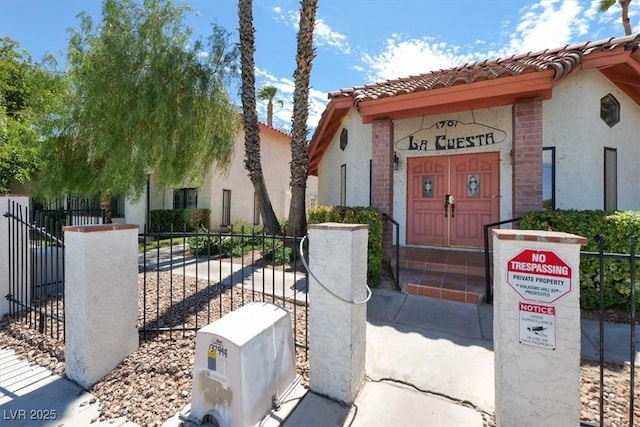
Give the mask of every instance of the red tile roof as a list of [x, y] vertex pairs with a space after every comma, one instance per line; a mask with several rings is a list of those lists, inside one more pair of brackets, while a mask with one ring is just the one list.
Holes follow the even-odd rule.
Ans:
[[582, 69], [598, 69], [640, 106], [640, 34], [582, 43], [468, 64], [449, 69], [343, 89], [327, 94], [330, 101], [322, 114], [309, 146], [310, 165], [309, 174], [318, 174], [318, 165], [331, 140], [341, 125], [343, 118], [353, 106], [358, 110], [365, 124], [379, 118], [396, 119], [428, 114], [456, 111], [462, 108], [467, 108], [470, 101], [485, 108], [489, 106], [506, 105], [520, 96], [550, 98], [553, 87], [558, 81]]
[[362, 101], [379, 99], [464, 84], [540, 71], [554, 69], [554, 80], [558, 80], [570, 74], [581, 62], [583, 57], [595, 51], [611, 50], [622, 45], [627, 49], [634, 50], [640, 46], [640, 34], [617, 38], [611, 38], [593, 42], [585, 42], [553, 49], [516, 55], [510, 57], [467, 64], [458, 67], [412, 76], [379, 82], [362, 86], [352, 87], [329, 93], [328, 98], [353, 97], [355, 106]]

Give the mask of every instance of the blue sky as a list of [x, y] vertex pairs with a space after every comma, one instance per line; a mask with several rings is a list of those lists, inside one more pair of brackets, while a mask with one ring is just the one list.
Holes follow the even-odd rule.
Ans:
[[[327, 93], [340, 89], [457, 66], [470, 62], [492, 59], [580, 42], [624, 35], [618, 4], [605, 14], [597, 12], [598, 0], [320, 0], [314, 37], [317, 53], [312, 69], [309, 126], [312, 131], [327, 103]], [[254, 0], [256, 87], [271, 85], [278, 87], [278, 98], [285, 102], [283, 107], [275, 107], [274, 127], [290, 128], [299, 0]], [[100, 0], [0, 0], [0, 36], [13, 38], [39, 62], [47, 52], [56, 55], [62, 68], [70, 29], [79, 27], [78, 12], [85, 11], [100, 20]], [[194, 8], [189, 20], [195, 35], [206, 37], [210, 32], [210, 23], [215, 22], [229, 30], [237, 41], [237, 0], [181, 0]], [[631, 22], [634, 33], [640, 32], [640, 0], [631, 2]], [[266, 121], [266, 105], [260, 104], [258, 113], [261, 120]]]

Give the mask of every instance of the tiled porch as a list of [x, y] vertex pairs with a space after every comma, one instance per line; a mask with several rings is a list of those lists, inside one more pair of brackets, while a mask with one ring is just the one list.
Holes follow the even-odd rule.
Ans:
[[[485, 278], [484, 252], [449, 249], [430, 248], [400, 247], [400, 284], [403, 290], [410, 294], [476, 304], [483, 301], [486, 287]], [[395, 264], [394, 258], [391, 264]]]

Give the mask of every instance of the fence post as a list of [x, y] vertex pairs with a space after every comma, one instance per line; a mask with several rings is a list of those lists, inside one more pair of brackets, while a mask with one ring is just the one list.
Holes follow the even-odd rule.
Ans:
[[493, 230], [495, 283], [494, 288], [494, 339], [496, 422], [498, 426], [530, 426], [549, 425], [576, 426], [580, 424], [580, 350], [581, 340], [579, 297], [580, 293], [579, 272], [580, 246], [586, 243], [586, 238], [566, 233], [523, 230]]
[[[317, 393], [348, 404], [353, 402], [364, 379], [365, 369], [366, 327], [366, 304], [353, 304], [345, 301], [364, 301], [366, 297], [368, 225], [326, 223], [308, 226], [309, 239], [310, 281], [309, 343], [310, 389]], [[331, 290], [335, 296], [323, 288], [318, 281]]]
[[90, 387], [116, 366], [127, 356], [138, 348], [137, 311], [138, 304], [137, 225], [87, 225], [87, 226], [65, 226], [65, 295], [66, 375], [84, 387]]
[[[10, 311], [10, 303], [4, 296], [13, 293], [9, 279], [10, 263], [10, 245], [14, 244], [19, 246], [13, 248], [14, 252], [24, 254], [20, 259], [27, 265], [14, 265], [14, 269], [18, 269], [20, 273], [26, 275], [23, 279], [26, 284], [30, 283], [30, 258], [28, 250], [29, 244], [28, 245], [29, 234], [25, 226], [19, 226], [20, 230], [25, 230], [19, 234], [24, 234], [21, 239], [14, 239], [14, 242], [10, 241], [10, 229], [9, 225], [12, 219], [4, 216], [12, 210], [12, 204], [22, 210], [24, 217], [24, 221], [28, 220], [28, 212], [30, 200], [29, 196], [24, 195], [4, 194], [0, 194], [0, 319]], [[19, 227], [14, 227], [15, 231]], [[25, 304], [29, 301], [23, 301]]]

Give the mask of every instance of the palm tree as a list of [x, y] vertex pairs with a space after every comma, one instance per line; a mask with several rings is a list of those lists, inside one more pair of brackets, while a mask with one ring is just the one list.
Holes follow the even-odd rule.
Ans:
[[275, 99], [277, 92], [277, 88], [273, 86], [266, 86], [259, 90], [257, 95], [260, 100], [268, 100], [267, 111], [267, 124], [269, 127], [273, 127], [273, 102], [277, 103], [281, 108], [284, 104], [283, 101], [279, 99]]
[[287, 234], [300, 236], [306, 234], [306, 184], [308, 175], [307, 132], [309, 85], [312, 63], [315, 53], [313, 46], [313, 33], [317, 8], [317, 0], [301, 0], [299, 28], [297, 38], [296, 69], [294, 74], [295, 84], [294, 88], [291, 150], [292, 154], [291, 169], [291, 201], [288, 221]]
[[241, 94], [243, 113], [243, 123], [245, 135], [245, 166], [247, 170], [259, 203], [262, 220], [267, 231], [272, 234], [280, 234], [281, 230], [276, 216], [273, 210], [265, 183], [261, 165], [260, 144], [260, 137], [256, 109], [254, 60], [253, 55], [255, 50], [254, 33], [252, 13], [252, 0], [239, 0], [238, 6], [241, 64], [241, 75], [242, 81]]
[[625, 35], [631, 35], [632, 33], [629, 16], [629, 6], [632, 0], [601, 0], [599, 6], [599, 11], [604, 12], [608, 11], [616, 2], [619, 3], [622, 9], [622, 13], [621, 14], [623, 26], [625, 31]]

